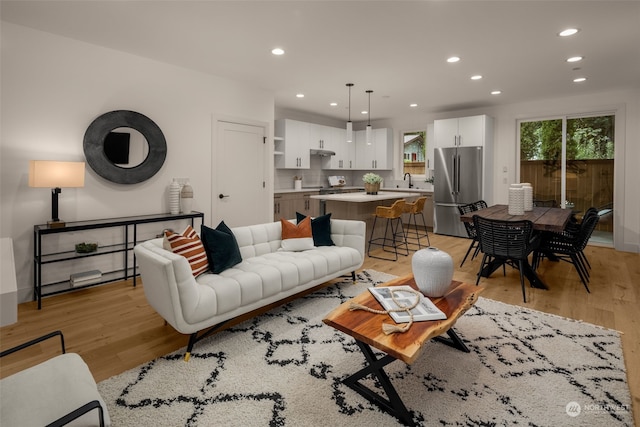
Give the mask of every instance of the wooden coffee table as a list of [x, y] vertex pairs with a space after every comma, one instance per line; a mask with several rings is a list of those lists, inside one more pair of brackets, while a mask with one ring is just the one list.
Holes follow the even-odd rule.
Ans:
[[[364, 355], [368, 365], [342, 382], [385, 411], [391, 414], [407, 425], [414, 425], [413, 418], [402, 401], [383, 368], [388, 364], [396, 360], [411, 364], [417, 359], [426, 343], [432, 339], [439, 341], [465, 352], [470, 352], [452, 328], [458, 318], [474, 304], [483, 288], [470, 284], [452, 281], [451, 286], [443, 297], [431, 298], [435, 305], [447, 315], [446, 320], [415, 322], [407, 332], [385, 335], [381, 328], [383, 323], [395, 324], [389, 315], [382, 315], [360, 310], [349, 311], [351, 302], [380, 310], [381, 306], [368, 290], [341, 305], [322, 319], [325, 323], [353, 337]], [[387, 396], [386, 398], [358, 381], [371, 374], [379, 381]], [[395, 286], [408, 285], [418, 290], [413, 275], [406, 275], [378, 286]], [[372, 347], [387, 353], [378, 359]], [[446, 332], [448, 337], [441, 337]]]

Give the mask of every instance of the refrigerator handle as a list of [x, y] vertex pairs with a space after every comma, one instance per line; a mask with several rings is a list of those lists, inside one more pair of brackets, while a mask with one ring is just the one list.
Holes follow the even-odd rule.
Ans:
[[452, 154], [451, 158], [452, 162], [452, 176], [453, 180], [451, 188], [452, 190], [452, 195], [456, 195], [456, 191], [457, 185], [456, 181], [457, 177], [456, 164], [456, 154]]
[[457, 165], [456, 170], [457, 175], [456, 178], [456, 194], [459, 194], [460, 190], [460, 156], [459, 154], [457, 155], [456, 156]]

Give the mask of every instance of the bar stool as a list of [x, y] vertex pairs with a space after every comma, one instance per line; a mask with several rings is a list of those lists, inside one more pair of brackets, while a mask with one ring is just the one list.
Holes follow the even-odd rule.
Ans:
[[[405, 202], [404, 198], [394, 202], [391, 207], [383, 206], [377, 206], [372, 227], [370, 239], [368, 243], [367, 254], [369, 257], [381, 259], [397, 261], [398, 257], [398, 247], [405, 246], [403, 255], [408, 257], [409, 251], [402, 221], [402, 214], [404, 210]], [[383, 251], [394, 253], [395, 257], [394, 259], [371, 255], [370, 250], [372, 245], [382, 247]], [[376, 223], [378, 218], [386, 219], [385, 231], [383, 237], [374, 238]]]
[[[418, 249], [409, 249], [412, 250], [420, 250], [423, 246], [420, 239], [426, 236], [428, 244], [426, 247], [430, 246], [430, 241], [426, 224], [423, 212], [424, 206], [426, 201], [426, 197], [420, 197], [415, 202], [409, 203], [405, 203], [404, 210], [403, 212], [409, 214], [409, 220], [407, 228], [405, 232], [405, 239], [407, 240], [407, 244], [417, 245]], [[421, 217], [423, 230], [418, 228], [417, 217]], [[413, 223], [413, 231], [412, 228], [412, 221]]]

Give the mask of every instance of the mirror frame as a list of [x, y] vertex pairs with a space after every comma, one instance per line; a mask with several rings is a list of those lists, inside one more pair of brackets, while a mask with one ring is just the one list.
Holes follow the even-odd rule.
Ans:
[[[83, 144], [84, 153], [88, 164], [100, 176], [112, 182], [123, 184], [134, 184], [142, 182], [154, 176], [161, 168], [166, 158], [167, 146], [165, 138], [161, 130], [156, 123], [142, 114], [127, 110], [116, 110], [104, 114], [98, 117], [90, 124], [85, 133]], [[104, 147], [105, 139], [109, 132], [120, 127], [128, 127], [136, 130], [144, 136], [149, 146], [148, 154], [145, 160], [137, 166], [124, 168], [112, 163], [105, 154]]]

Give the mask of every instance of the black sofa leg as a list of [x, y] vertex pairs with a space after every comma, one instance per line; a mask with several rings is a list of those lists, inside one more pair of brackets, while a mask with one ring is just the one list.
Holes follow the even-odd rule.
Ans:
[[197, 332], [191, 334], [189, 340], [186, 353], [185, 354], [184, 358], [185, 362], [189, 362], [191, 356], [191, 352], [197, 340]]

